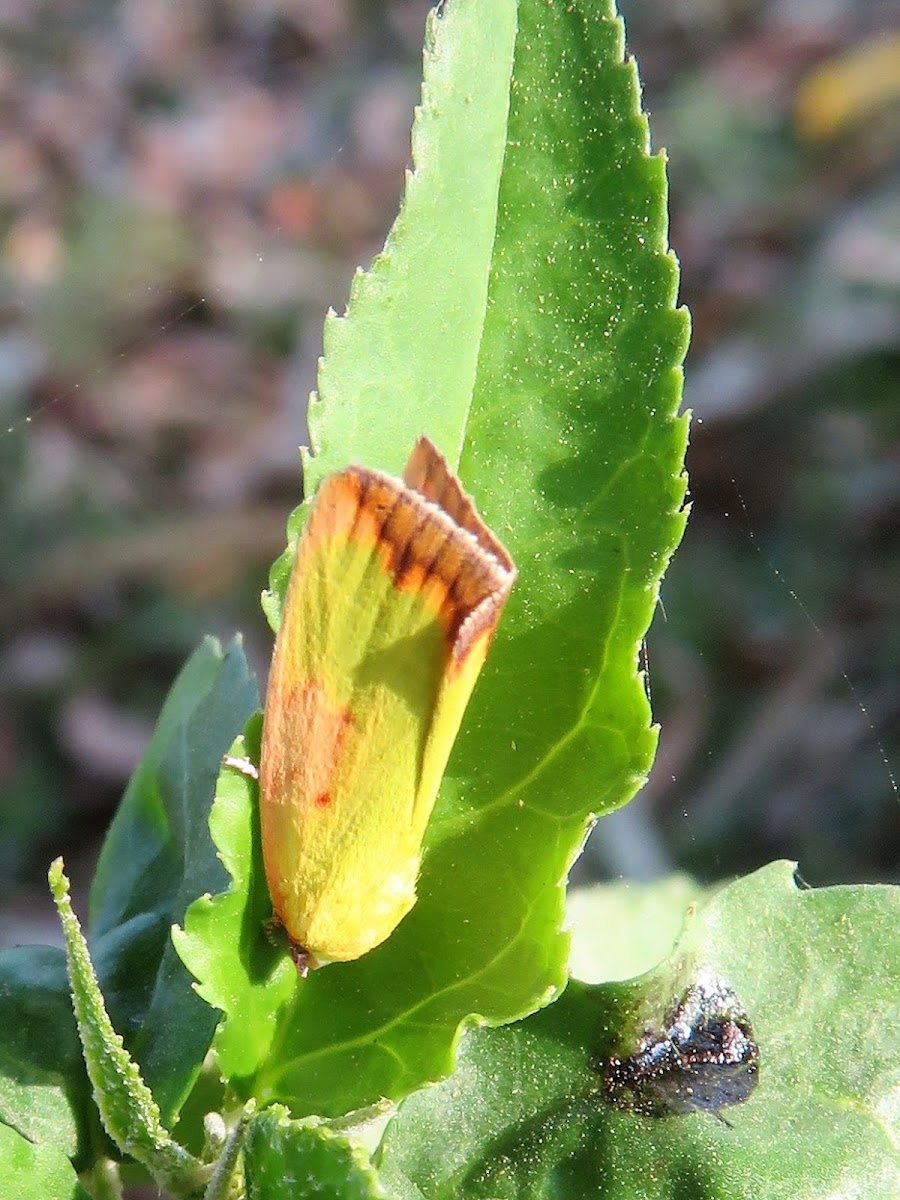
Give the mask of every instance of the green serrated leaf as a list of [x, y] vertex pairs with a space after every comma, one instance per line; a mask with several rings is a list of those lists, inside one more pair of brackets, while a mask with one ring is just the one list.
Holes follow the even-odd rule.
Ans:
[[308, 1197], [338, 1200], [382, 1200], [387, 1195], [380, 1186], [374, 1168], [363, 1150], [325, 1125], [292, 1121], [283, 1108], [275, 1106], [255, 1116], [249, 1123], [245, 1138], [244, 1167], [248, 1200], [304, 1200]]
[[0, 1123], [0, 1195], [18, 1200], [90, 1200], [90, 1196], [79, 1183], [75, 1170], [63, 1151], [54, 1145], [33, 1143], [11, 1128]]
[[[454, 1077], [407, 1100], [385, 1136], [381, 1179], [394, 1198], [525, 1199], [564, 1196], [571, 1200], [601, 1195], [610, 1200], [676, 1200], [687, 1195], [729, 1200], [823, 1200], [836, 1196], [892, 1197], [900, 1194], [900, 1073], [895, 1054], [900, 1024], [900, 888], [858, 886], [799, 891], [790, 863], [775, 863], [717, 893], [696, 916], [666, 965], [631, 984], [572, 985], [557, 1005], [511, 1027], [473, 1032], [466, 1039]], [[594, 1056], [603, 1061], [627, 1033], [648, 996], [662, 1007], [684, 987], [685, 971], [709, 968], [733, 986], [750, 1015], [760, 1051], [759, 1084], [748, 1102], [726, 1109], [731, 1128], [709, 1114], [650, 1117], [616, 1110], [601, 1096], [602, 1080], [587, 1065]]]
[[[227, 764], [219, 776], [209, 829], [233, 883], [224, 894], [200, 898], [187, 910], [183, 928], [171, 932], [177, 953], [200, 982], [196, 990], [208, 1004], [222, 1010], [226, 1017], [217, 1032], [215, 1044], [219, 1065], [227, 1079], [240, 1080], [253, 1075], [269, 1051], [275, 1030], [273, 1015], [287, 1002], [297, 985], [297, 973], [289, 958], [265, 936], [265, 924], [272, 912], [265, 881], [260, 840], [255, 781]], [[258, 762], [261, 719], [258, 715], [251, 718], [244, 736], [236, 740], [228, 757]]]
[[158, 1106], [110, 1021], [79, 923], [71, 907], [68, 881], [63, 872], [62, 859], [57, 859], [49, 870], [49, 882], [63, 928], [72, 1002], [88, 1075], [92, 1084], [94, 1098], [106, 1131], [123, 1153], [131, 1156], [147, 1168], [162, 1185], [170, 1185], [183, 1196], [199, 1195], [209, 1171], [173, 1141], [161, 1122]]
[[[688, 327], [686, 315], [675, 308], [677, 266], [666, 245], [665, 162], [649, 153], [635, 66], [624, 59], [622, 27], [610, 4], [521, 1], [488, 301], [471, 408], [460, 426], [462, 478], [518, 563], [520, 576], [458, 741], [426, 841], [417, 905], [387, 943], [356, 963], [332, 966], [308, 978], [281, 1016], [270, 1056], [253, 1088], [259, 1101], [282, 1100], [299, 1113], [339, 1114], [384, 1096], [397, 1097], [451, 1069], [459, 1025], [472, 1012], [498, 1023], [520, 1017], [560, 991], [566, 980], [567, 938], [562, 934], [563, 880], [591, 816], [627, 802], [647, 775], [657, 739], [635, 658], [653, 613], [661, 574], [683, 531], [685, 420], [676, 416]], [[509, 6], [462, 0], [447, 9], [472, 20], [471, 37]], [[373, 347], [361, 336], [354, 346], [373, 380], [380, 372]], [[416, 400], [415, 418], [428, 430], [429, 401], [424, 391]], [[466, 240], [469, 206], [459, 212], [457, 253]], [[445, 53], [451, 55], [453, 26], [445, 26]], [[428, 240], [427, 227], [405, 231]], [[342, 336], [352, 338], [352, 311]], [[320, 430], [331, 411], [316, 414]]]
[[[325, 476], [355, 460], [400, 475], [415, 439], [425, 432], [454, 465], [459, 461], [476, 374], [496, 224], [498, 189], [505, 149], [516, 10], [515, 0], [465, 0], [427, 18], [422, 95], [412, 130], [412, 171], [407, 173], [402, 209], [381, 252], [366, 272], [356, 272], [345, 316], [329, 313], [325, 323], [317, 393], [312, 396], [308, 421], [316, 456], [303, 455], [306, 494], [310, 495]], [[274, 630], [278, 628], [297, 533], [306, 515], [302, 505], [288, 523], [288, 550], [274, 564], [262, 606]]]
[[223, 650], [215, 639], [207, 639], [187, 661], [167, 698], [149, 746], [132, 779], [106, 837], [91, 890], [89, 926], [93, 943], [105, 935], [106, 954], [98, 957], [98, 968], [114, 1025], [129, 1036], [128, 1044], [157, 1100], [166, 1123], [172, 1122], [195, 1079], [215, 1030], [217, 1016], [195, 994], [191, 979], [173, 949], [168, 932], [198, 895], [225, 890], [227, 879], [208, 832], [209, 813], [222, 755], [259, 702], [239, 639]]
[[[624, 60], [622, 28], [610, 5], [522, 0], [486, 307], [471, 409], [459, 410], [463, 475], [493, 527], [508, 543], [520, 568], [520, 578], [457, 744], [427, 838], [416, 907], [387, 943], [357, 962], [330, 966], [306, 979], [276, 1018], [275, 998], [259, 990], [240, 1024], [250, 1052], [230, 1058], [220, 1042], [222, 1070], [240, 1075], [271, 1044], [258, 1078], [244, 1083], [261, 1103], [283, 1100], [297, 1113], [340, 1114], [384, 1097], [398, 1097], [451, 1069], [460, 1024], [473, 1012], [498, 1023], [520, 1017], [557, 993], [567, 980], [562, 881], [592, 815], [629, 800], [650, 768], [656, 737], [635, 657], [653, 613], [660, 577], [683, 529], [685, 420], [676, 417], [688, 320], [674, 306], [678, 269], [666, 246], [665, 163], [649, 153], [634, 64]], [[491, 22], [511, 20], [512, 3], [458, 0], [435, 25], [435, 52], [447, 71], [429, 90], [436, 131], [444, 109], [484, 67], [482, 38]], [[258, 908], [253, 874], [244, 875], [205, 964], [193, 953], [205, 994], [234, 1014], [254, 987], [245, 956], [234, 963], [232, 999], [214, 962], [217, 945], [247, 946], [248, 914]], [[381, 366], [384, 330], [354, 316], [341, 327], [341, 353], [358, 355], [365, 396], [348, 384], [337, 426], [353, 450], [352, 427], [377, 386], [390, 401], [396, 381]], [[407, 291], [392, 292], [388, 268], [366, 303], [378, 292], [392, 338], [409, 320]], [[413, 219], [414, 206], [404, 209], [403, 242], [434, 246], [430, 221]], [[397, 403], [410, 435], [428, 427], [429, 399], [420, 393], [415, 404]], [[462, 253], [474, 209], [464, 205], [441, 219], [456, 220], [454, 254]], [[463, 170], [459, 138], [442, 144], [441, 171]], [[335, 400], [316, 414], [319, 430], [330, 419]], [[243, 789], [248, 812], [234, 820], [250, 829], [250, 790]], [[434, 250], [438, 273], [451, 263]], [[366, 460], [393, 466], [373, 452]]]
[[403, 205], [383, 250], [368, 271], [356, 274], [345, 318], [330, 314], [326, 322], [318, 394], [310, 407], [310, 424], [316, 455], [305, 464], [310, 491], [324, 476], [357, 458], [399, 476], [417, 436], [425, 432], [456, 464], [467, 425], [484, 321], [497, 214], [498, 187], [506, 148], [510, 82], [517, 8], [510, 0], [468, 0], [447, 5], [441, 16], [431, 12], [426, 31], [422, 96], [412, 131], [413, 170], [407, 176]]

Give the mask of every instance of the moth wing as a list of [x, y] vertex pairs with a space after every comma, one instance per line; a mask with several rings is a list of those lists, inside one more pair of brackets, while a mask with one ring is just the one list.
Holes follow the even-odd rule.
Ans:
[[275, 649], [267, 699], [260, 770], [260, 801], [264, 861], [275, 912], [293, 942], [319, 961], [354, 959], [386, 938], [414, 903], [421, 842], [452, 744], [511, 580], [473, 534], [436, 503], [403, 482], [374, 471], [353, 467], [328, 478], [320, 489], [297, 552]]

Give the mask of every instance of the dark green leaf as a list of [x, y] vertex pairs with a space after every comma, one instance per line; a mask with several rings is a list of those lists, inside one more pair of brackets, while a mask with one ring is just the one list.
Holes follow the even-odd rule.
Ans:
[[98, 967], [113, 1022], [126, 1039], [168, 1123], [174, 1118], [199, 1069], [215, 1029], [217, 1016], [193, 991], [191, 978], [175, 954], [168, 935], [172, 923], [181, 920], [188, 905], [202, 893], [225, 890], [228, 880], [209, 835], [208, 818], [221, 758], [259, 700], [238, 640], [224, 651], [210, 638], [188, 660], [164, 705], [154, 736], [127, 790], [106, 838], [91, 891], [90, 926], [92, 940], [115, 933], [118, 953], [98, 955]]
[[[0, 954], [0, 1120], [31, 1141], [55, 1148], [64, 1157], [84, 1161], [89, 1139], [91, 1095], [71, 1003], [64, 952], [54, 947], [36, 946], [9, 949]], [[0, 1189], [0, 1194], [14, 1196], [16, 1191]]]

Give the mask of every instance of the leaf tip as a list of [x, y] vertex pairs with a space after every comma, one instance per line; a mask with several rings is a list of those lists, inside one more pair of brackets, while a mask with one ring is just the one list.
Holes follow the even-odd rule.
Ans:
[[48, 881], [54, 900], [58, 907], [68, 900], [70, 888], [69, 881], [64, 872], [64, 860], [60, 855], [52, 862], [48, 872]]

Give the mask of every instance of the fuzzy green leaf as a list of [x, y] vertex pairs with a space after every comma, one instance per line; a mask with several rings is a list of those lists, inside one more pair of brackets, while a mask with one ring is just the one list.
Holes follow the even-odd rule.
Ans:
[[[51, 946], [16, 947], [0, 953], [0, 1120], [36, 1143], [53, 1145], [83, 1169], [106, 1149], [97, 1134], [97, 1116], [85, 1067], [70, 992], [65, 952]], [[149, 913], [132, 918], [93, 942], [92, 955], [96, 970], [127, 1029], [132, 975], [143, 971], [142, 956], [158, 944], [159, 925]]]
[[90, 1200], [89, 1196], [79, 1183], [74, 1168], [63, 1152], [53, 1145], [35, 1144], [5, 1125], [0, 1124], [0, 1195], [18, 1200]]
[[248, 1200], [303, 1200], [314, 1197], [318, 1200], [382, 1200], [386, 1195], [379, 1185], [376, 1173], [364, 1151], [324, 1125], [291, 1121], [283, 1108], [274, 1106], [252, 1119], [247, 1128], [244, 1155], [244, 1166]]
[[[564, 1195], [570, 1200], [678, 1200], [687, 1195], [729, 1200], [823, 1200], [836, 1196], [892, 1197], [900, 1194], [900, 1074], [896, 1054], [900, 1023], [900, 888], [858, 886], [799, 891], [792, 878], [792, 864], [775, 863], [719, 892], [694, 918], [670, 959], [654, 972], [629, 984], [572, 985], [556, 1005], [512, 1027], [473, 1032], [466, 1038], [455, 1076], [406, 1100], [385, 1138], [381, 1178], [395, 1200], [448, 1197], [458, 1200], [536, 1200]], [[619, 1111], [602, 1098], [602, 1081], [587, 1064], [614, 1052], [648, 995], [663, 1006], [681, 991], [686, 974], [706, 966], [729, 982], [750, 1014], [760, 1054], [759, 1083], [748, 1102], [725, 1109], [731, 1128], [708, 1113], [654, 1117]]]
[[69, 898], [69, 884], [63, 872], [62, 859], [57, 859], [49, 870], [49, 882], [63, 928], [73, 1009], [89, 1078], [105, 1130], [123, 1153], [133, 1157], [148, 1169], [161, 1184], [170, 1184], [186, 1197], [197, 1193], [205, 1173], [201, 1165], [173, 1141], [161, 1122], [158, 1106], [110, 1021], [84, 937]]

